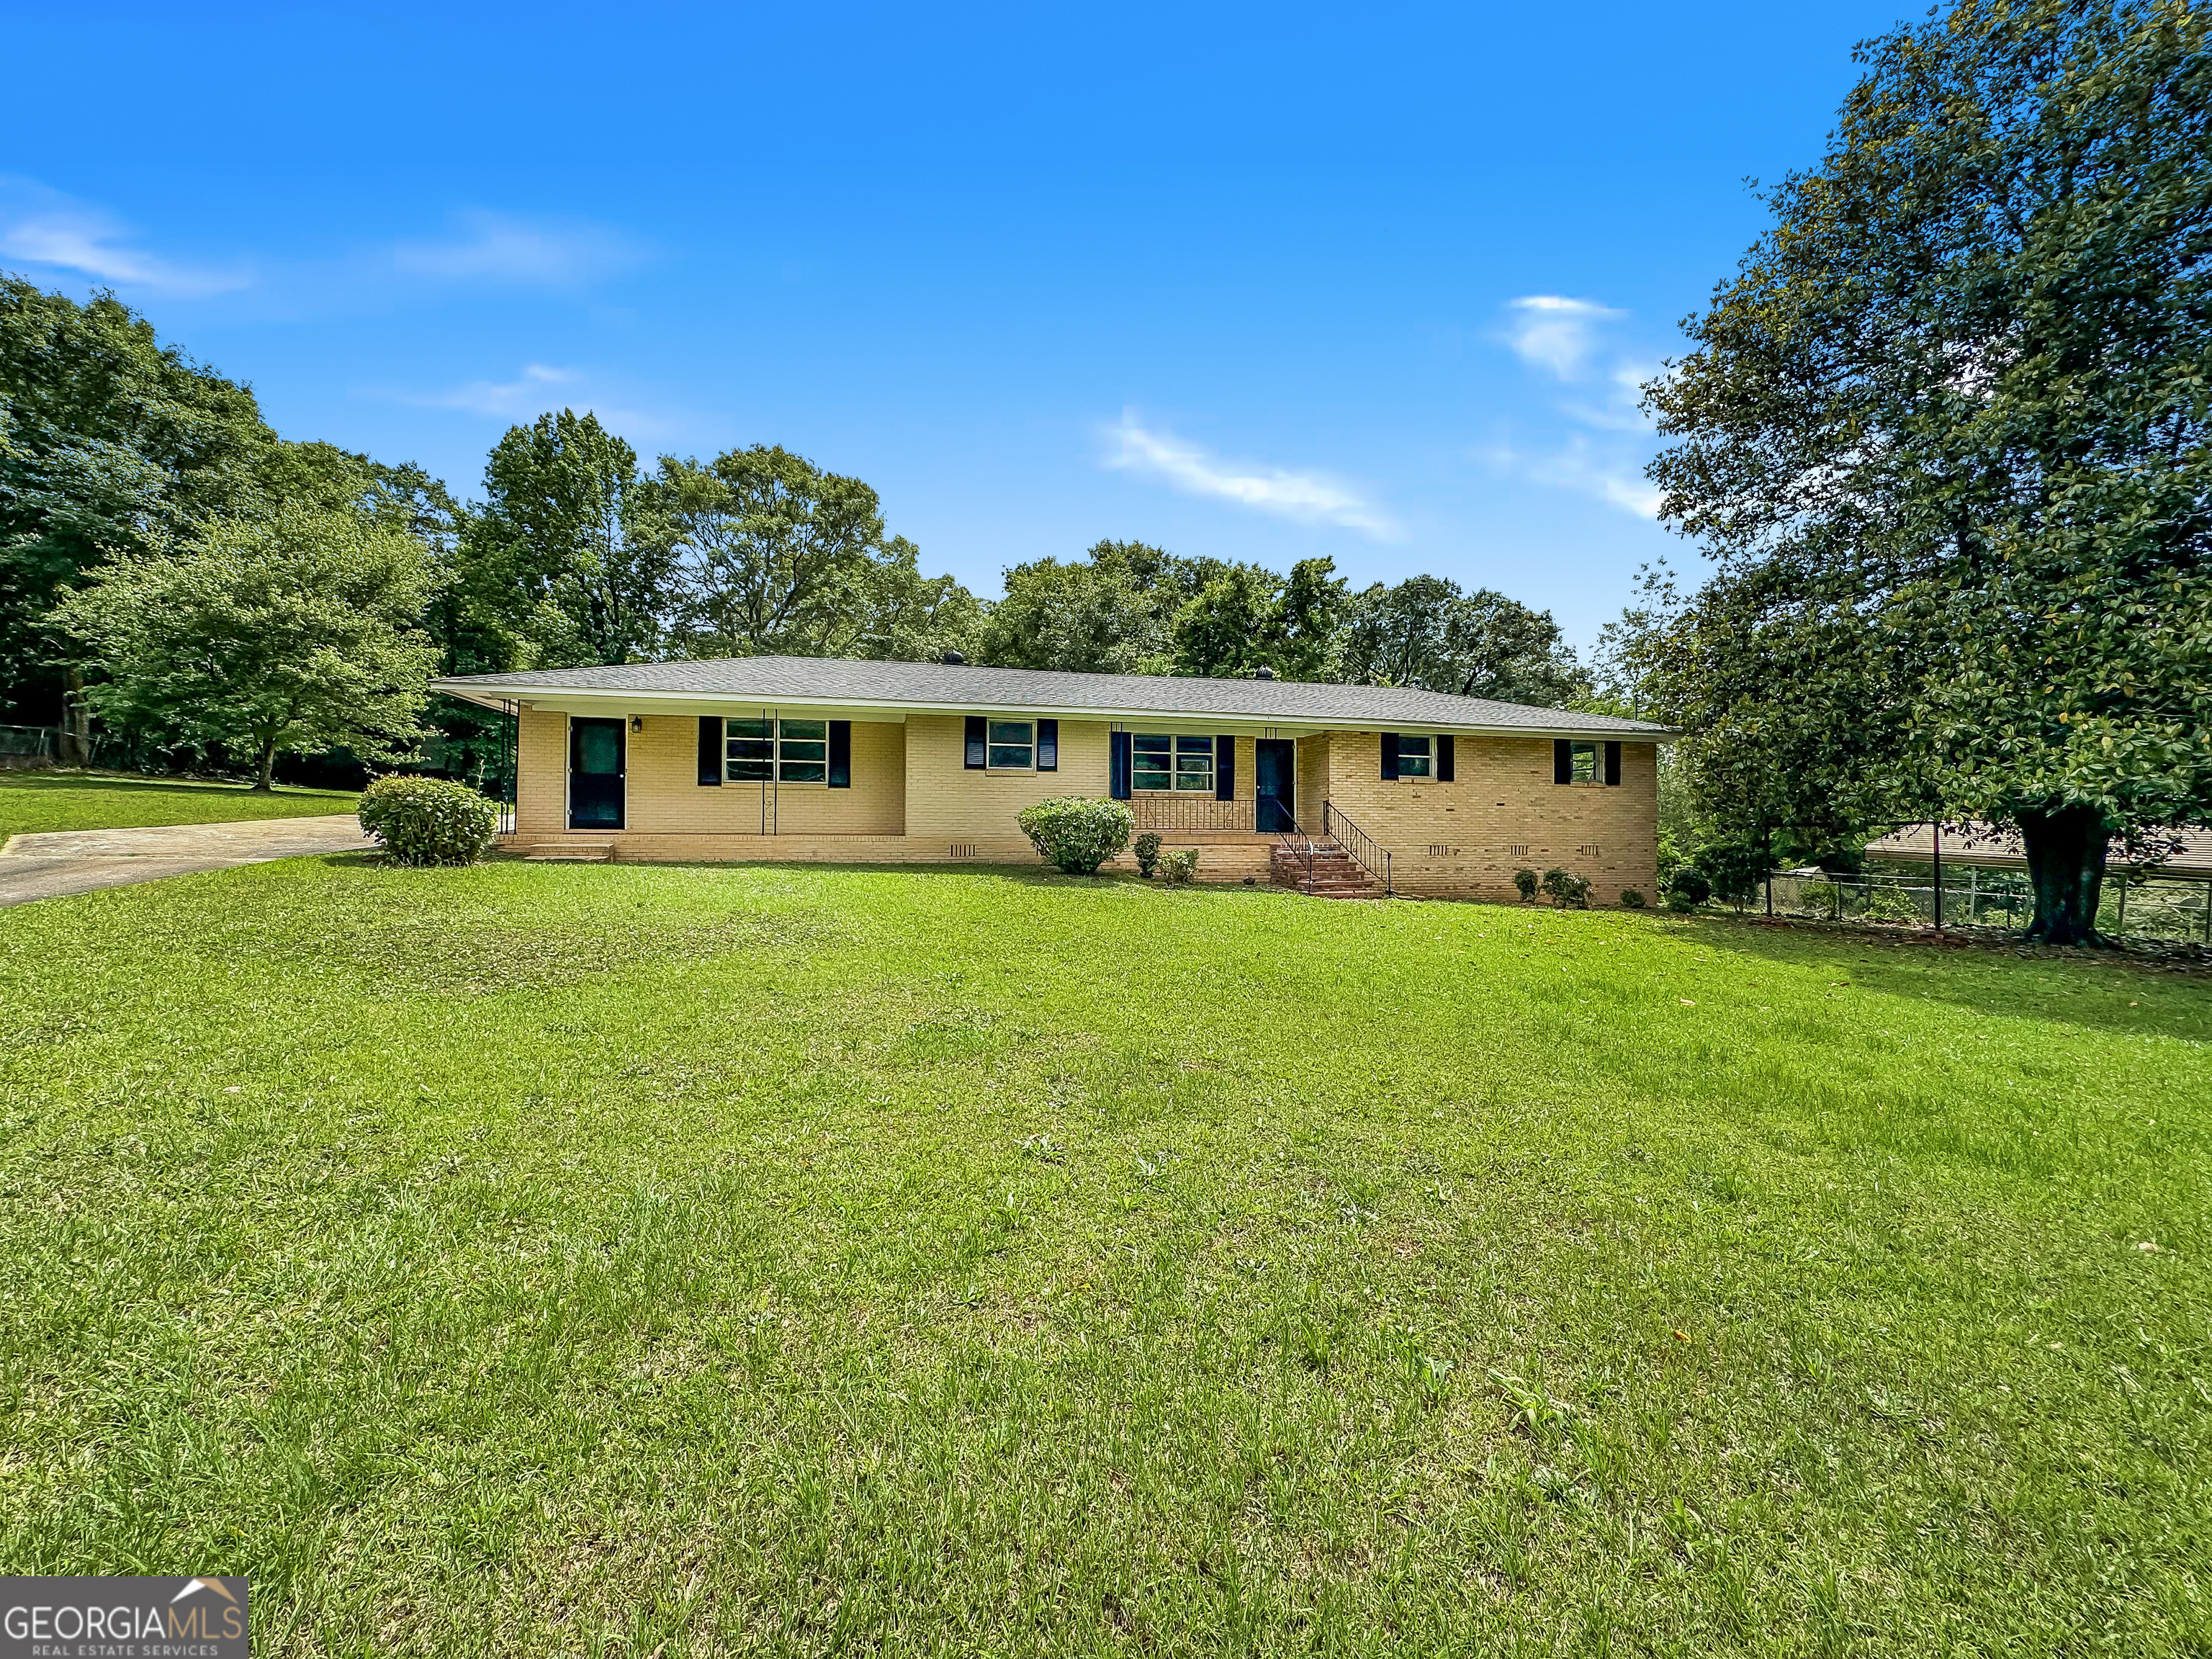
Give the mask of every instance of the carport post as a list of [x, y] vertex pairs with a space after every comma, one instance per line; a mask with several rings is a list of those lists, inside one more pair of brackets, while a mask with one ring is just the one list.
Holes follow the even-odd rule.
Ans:
[[1931, 824], [1933, 872], [1933, 915], [1935, 930], [1942, 931], [1944, 926], [1943, 911], [1942, 869], [1941, 856], [1941, 824], [1937, 823]]

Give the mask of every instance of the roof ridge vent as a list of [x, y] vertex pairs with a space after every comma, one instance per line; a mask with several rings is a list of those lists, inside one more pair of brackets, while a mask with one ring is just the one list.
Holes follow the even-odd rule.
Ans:
[[947, 665], [964, 665], [966, 659], [963, 653], [957, 650], [946, 650], [942, 653], [941, 663]]
[[1255, 670], [1254, 677], [1256, 680], [1271, 681], [1275, 678], [1275, 673], [1272, 666], [1261, 665]]

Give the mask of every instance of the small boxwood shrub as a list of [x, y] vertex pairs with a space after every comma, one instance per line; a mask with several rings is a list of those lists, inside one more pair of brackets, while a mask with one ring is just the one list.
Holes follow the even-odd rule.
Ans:
[[1182, 848], [1164, 852], [1160, 856], [1160, 869], [1168, 885], [1179, 886], [1194, 881], [1199, 860], [1200, 848]]
[[1515, 887], [1523, 902], [1533, 902], [1539, 890], [1539, 878], [1534, 870], [1526, 867], [1515, 870], [1512, 878]]
[[1631, 888], [1621, 890], [1619, 902], [1624, 908], [1640, 909], [1646, 907], [1647, 901], [1645, 896], [1638, 890]]
[[1135, 836], [1133, 845], [1133, 850], [1140, 876], [1148, 881], [1156, 874], [1163, 838], [1156, 832], [1147, 831]]
[[473, 863], [491, 842], [497, 824], [497, 808], [490, 800], [470, 787], [450, 780], [394, 774], [373, 781], [360, 797], [358, 817], [364, 831], [379, 842], [391, 860], [410, 866], [460, 866]]
[[1540, 884], [1542, 891], [1553, 901], [1555, 908], [1586, 908], [1590, 887], [1589, 879], [1557, 866], [1546, 872]]
[[1067, 873], [1091, 875], [1128, 848], [1134, 815], [1127, 805], [1116, 800], [1067, 796], [1047, 800], [1024, 809], [1017, 817], [1020, 827], [1039, 855]]

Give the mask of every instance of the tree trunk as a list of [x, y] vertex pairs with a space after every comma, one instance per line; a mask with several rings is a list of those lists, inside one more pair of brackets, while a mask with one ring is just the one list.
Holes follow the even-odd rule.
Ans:
[[2108, 945], [2113, 943], [2096, 930], [2096, 921], [2105, 872], [2109, 830], [2101, 813], [2092, 808], [2075, 806], [2045, 811], [2022, 811], [2016, 816], [2024, 840], [2035, 908], [2026, 938], [2055, 945]]
[[253, 793], [268, 793], [273, 790], [272, 775], [274, 757], [276, 750], [276, 739], [272, 737], [263, 744], [259, 759], [257, 781], [252, 787]]
[[57, 761], [64, 767], [82, 768], [89, 765], [92, 752], [89, 737], [90, 708], [85, 698], [85, 686], [82, 669], [72, 665], [66, 671], [66, 689], [61, 728], [58, 736]]

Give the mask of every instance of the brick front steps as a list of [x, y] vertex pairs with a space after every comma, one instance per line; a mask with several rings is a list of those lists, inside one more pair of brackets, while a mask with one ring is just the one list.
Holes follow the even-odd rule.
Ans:
[[1338, 898], [1376, 898], [1383, 896], [1382, 887], [1335, 841], [1313, 840], [1310, 881], [1304, 857], [1278, 842], [1272, 852], [1271, 877], [1273, 884], [1319, 896]]

